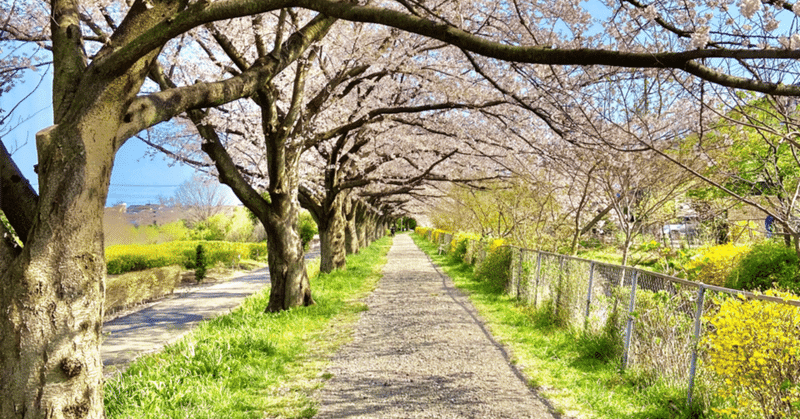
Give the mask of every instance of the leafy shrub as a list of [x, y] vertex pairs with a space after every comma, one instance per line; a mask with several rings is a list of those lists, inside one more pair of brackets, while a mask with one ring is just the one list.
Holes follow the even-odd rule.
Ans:
[[315, 235], [318, 234], [318, 228], [316, 223], [310, 213], [306, 211], [301, 211], [298, 222], [299, 232], [303, 248], [307, 250], [309, 244]]
[[431, 241], [435, 243], [440, 243], [440, 239], [442, 235], [449, 234], [453, 234], [450, 232], [445, 230], [439, 229], [434, 229], [431, 236]]
[[[800, 412], [800, 326], [800, 307], [753, 299], [748, 300], [741, 296], [715, 301], [720, 309], [708, 319], [713, 331], [702, 338], [701, 343], [706, 351], [708, 363], [725, 384], [719, 387], [718, 394], [722, 399], [733, 401], [733, 406], [714, 410], [725, 416], [752, 415], [767, 418], [795, 418]], [[797, 295], [768, 289], [766, 295], [789, 299], [800, 299]]]
[[492, 239], [490, 242], [489, 247], [489, 251], [492, 252], [506, 244], [504, 239]]
[[480, 280], [487, 282], [497, 287], [503, 291], [510, 278], [510, 268], [512, 255], [510, 247], [499, 247], [490, 252], [484, 260], [476, 268], [475, 273], [475, 277]]
[[201, 221], [194, 224], [189, 234], [189, 237], [194, 240], [203, 240], [210, 241], [225, 240], [226, 236], [230, 230], [231, 224], [231, 220], [224, 214], [216, 214]]
[[636, 247], [636, 250], [640, 252], [649, 252], [654, 250], [658, 250], [662, 245], [661, 243], [654, 240], [650, 240], [650, 241], [642, 243]]
[[415, 229], [415, 233], [422, 237], [428, 238], [428, 233], [432, 231], [432, 229], [428, 227], [424, 227], [418, 226]]
[[476, 234], [470, 233], [464, 233], [460, 232], [455, 234], [451, 242], [451, 246], [450, 251], [453, 256], [458, 259], [463, 261], [464, 260], [468, 250], [470, 241], [476, 241], [480, 240], [480, 236]]
[[188, 261], [185, 255], [181, 252], [167, 251], [168, 244], [160, 244], [156, 245], [117, 245], [106, 248], [106, 257], [107, 273], [113, 275], [133, 271], [139, 271], [154, 268], [175, 265], [186, 266]]
[[110, 314], [130, 306], [154, 299], [172, 292], [181, 283], [181, 269], [178, 265], [149, 270], [145, 272], [132, 272], [108, 278], [106, 282], [105, 313]]
[[197, 282], [201, 282], [205, 278], [207, 269], [207, 262], [204, 248], [202, 244], [198, 244], [196, 248], [195, 271], [195, 278]]
[[196, 269], [196, 249], [199, 244], [203, 243], [208, 266], [214, 266], [218, 264], [229, 266], [235, 266], [242, 260], [262, 261], [266, 259], [267, 253], [266, 243], [239, 243], [215, 241], [178, 241], [152, 245], [118, 245], [106, 247], [106, 261], [108, 274], [117, 274], [173, 265], [179, 265], [187, 269]]
[[738, 267], [729, 275], [726, 285], [732, 288], [746, 290], [764, 290], [776, 287], [780, 289], [800, 294], [800, 262], [795, 250], [775, 241], [766, 241], [753, 246], [751, 252], [744, 256], [739, 263]]
[[234, 242], [245, 242], [254, 241], [253, 238], [255, 227], [255, 223], [248, 215], [249, 211], [243, 207], [237, 207], [229, 219], [225, 234], [224, 240]]
[[740, 245], [729, 243], [727, 244], [701, 248], [700, 253], [686, 263], [684, 267], [690, 279], [712, 285], [720, 286], [724, 286], [731, 272], [737, 267], [739, 262], [744, 255], [750, 251], [750, 247], [746, 245]]

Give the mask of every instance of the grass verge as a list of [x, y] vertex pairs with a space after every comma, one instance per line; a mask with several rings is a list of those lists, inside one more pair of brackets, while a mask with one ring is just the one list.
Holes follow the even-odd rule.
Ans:
[[201, 323], [189, 334], [160, 353], [139, 358], [124, 373], [105, 383], [106, 414], [110, 418], [310, 418], [316, 413], [316, 403], [312, 397], [313, 391], [322, 385], [324, 378], [322, 372], [328, 358], [340, 345], [348, 340], [358, 313], [367, 309], [359, 300], [373, 290], [380, 277], [392, 239], [386, 237], [348, 257], [346, 270], [315, 276], [311, 281], [313, 296], [318, 304], [278, 313], [263, 313], [270, 293], [267, 288], [249, 298], [234, 312]]
[[520, 366], [530, 380], [529, 384], [552, 403], [558, 412], [567, 417], [619, 419], [623, 418], [652, 419], [709, 417], [700, 406], [687, 407], [685, 389], [666, 385], [653, 378], [632, 372], [620, 373], [615, 340], [600, 336], [585, 336], [581, 333], [556, 327], [549, 313], [521, 304], [505, 294], [502, 285], [495, 282], [476, 280], [472, 267], [450, 256], [437, 254], [438, 246], [415, 234], [411, 234], [415, 241], [454, 282], [457, 287], [466, 292], [496, 338], [510, 349], [513, 362]]

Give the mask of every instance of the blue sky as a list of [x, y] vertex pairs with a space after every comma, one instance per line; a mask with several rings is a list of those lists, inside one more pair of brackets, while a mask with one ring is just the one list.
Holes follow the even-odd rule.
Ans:
[[[120, 150], [117, 155], [106, 205], [110, 206], [120, 202], [130, 205], [153, 203], [159, 203], [159, 196], [171, 197], [179, 185], [193, 176], [194, 169], [185, 165], [175, 164], [160, 156], [150, 157], [146, 156], [148, 146], [133, 137]], [[19, 117], [33, 116], [9, 133], [2, 136], [2, 141], [8, 150], [12, 152], [13, 159], [34, 187], [38, 189], [38, 181], [32, 167], [37, 163], [35, 144], [35, 134], [40, 130], [52, 125], [51, 74], [47, 74], [43, 83], [22, 104], [15, 112]], [[33, 90], [38, 80], [38, 74], [33, 73], [36, 77], [28, 77], [26, 82], [7, 93], [0, 94], [0, 108], [8, 110]], [[231, 195], [227, 202], [233, 204], [238, 201]], [[226, 191], [231, 191], [225, 186]]]

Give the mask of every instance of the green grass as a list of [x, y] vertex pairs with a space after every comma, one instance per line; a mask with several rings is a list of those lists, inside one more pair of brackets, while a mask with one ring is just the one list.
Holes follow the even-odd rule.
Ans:
[[348, 340], [357, 314], [367, 308], [359, 300], [375, 288], [391, 242], [391, 238], [383, 238], [356, 255], [347, 256], [347, 270], [320, 275], [312, 279], [312, 294], [318, 304], [278, 313], [263, 313], [268, 301], [268, 288], [252, 296], [232, 313], [201, 323], [194, 331], [160, 353], [140, 358], [122, 374], [107, 382], [105, 388], [106, 412], [109, 418], [262, 418], [266, 417], [307, 418], [316, 414], [316, 405], [312, 397], [313, 391], [321, 386], [326, 377], [322, 372], [328, 358], [340, 345]]
[[558, 412], [574, 417], [615, 419], [622, 418], [684, 418], [707, 417], [699, 406], [687, 407], [685, 389], [668, 386], [653, 378], [631, 372], [619, 373], [619, 349], [616, 340], [604, 335], [586, 336], [579, 332], [555, 327], [548, 311], [535, 309], [521, 304], [504, 294], [502, 286], [491, 281], [476, 281], [472, 267], [445, 255], [437, 255], [437, 246], [413, 233], [415, 242], [454, 280], [455, 285], [467, 293], [497, 339], [509, 347], [513, 356], [512, 361], [524, 371], [533, 386], [552, 403]]

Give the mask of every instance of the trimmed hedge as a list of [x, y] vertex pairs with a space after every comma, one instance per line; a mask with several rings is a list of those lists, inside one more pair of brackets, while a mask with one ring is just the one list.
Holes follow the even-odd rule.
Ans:
[[149, 270], [145, 272], [131, 272], [121, 275], [107, 278], [106, 286], [105, 313], [111, 314], [119, 310], [172, 293], [181, 281], [181, 268], [177, 266], [169, 266]]
[[196, 253], [197, 246], [202, 244], [205, 251], [208, 266], [222, 265], [233, 266], [243, 260], [266, 261], [267, 253], [266, 243], [238, 243], [222, 241], [176, 241], [166, 243], [150, 245], [118, 245], [106, 247], [106, 255], [107, 273], [112, 275], [173, 265], [179, 265], [186, 269], [195, 269]]

